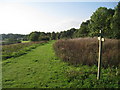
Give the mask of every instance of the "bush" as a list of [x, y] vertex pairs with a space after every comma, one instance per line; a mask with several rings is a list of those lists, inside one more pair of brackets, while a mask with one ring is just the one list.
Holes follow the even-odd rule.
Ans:
[[10, 39], [8, 40], [7, 40], [3, 42], [2, 41], [2, 45], [7, 45], [12, 44], [21, 43], [21, 41], [20, 40], [16, 40], [12, 39], [14, 40]]
[[[62, 60], [70, 63], [74, 65], [80, 65], [78, 64], [89, 65], [97, 65], [98, 57], [98, 42], [97, 38], [80, 38], [76, 39], [62, 40], [57, 41], [54, 45], [54, 49], [56, 53], [56, 55], [62, 59]], [[114, 66], [119, 66], [120, 62], [118, 59], [119, 56], [120, 58], [120, 54], [118, 52], [118, 48], [119, 50], [118, 45], [119, 44], [118, 41], [120, 40], [110, 39], [106, 39], [106, 40], [103, 44], [102, 62], [102, 64], [103, 67]]]
[[41, 36], [40, 38], [39, 36], [39, 41], [49, 41], [51, 39], [47, 36]]

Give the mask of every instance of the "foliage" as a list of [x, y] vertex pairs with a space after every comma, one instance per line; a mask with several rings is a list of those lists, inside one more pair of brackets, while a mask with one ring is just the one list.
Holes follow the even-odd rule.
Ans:
[[[43, 32], [39, 32], [35, 31], [30, 33], [29, 35], [13, 34], [2, 34], [3, 40], [5, 40], [9, 38], [20, 40], [24, 40], [27, 41], [28, 39], [32, 41], [41, 41], [41, 36], [42, 38], [45, 37], [43, 38], [49, 37], [49, 40], [66, 39], [82, 37], [94, 37], [99, 35], [99, 30], [101, 29], [103, 33], [104, 37], [108, 38], [119, 39], [120, 39], [120, 21], [119, 23], [120, 19], [120, 1], [117, 6], [113, 9], [109, 9], [105, 7], [100, 7], [94, 12], [93, 13], [90, 18], [90, 20], [85, 21], [81, 23], [80, 28], [77, 29], [73, 28], [69, 29], [69, 30], [58, 32], [49, 32], [47, 33]], [[0, 35], [1, 37], [1, 33]]]
[[21, 43], [17, 44], [5, 45], [2, 46], [2, 58], [3, 60], [13, 57], [17, 57], [27, 53], [27, 51], [31, 51], [30, 50], [35, 48], [40, 44], [44, 42], [30, 42], [28, 43]]
[[21, 40], [18, 40], [10, 38], [11, 39], [5, 40], [7, 41], [2, 42], [2, 45], [6, 45], [18, 43], [21, 43]]
[[[119, 2], [115, 9], [108, 9], [105, 7], [100, 7], [91, 15], [90, 20], [89, 20], [82, 22], [79, 29], [72, 28], [68, 30], [55, 33], [56, 32], [49, 33], [39, 32], [31, 32], [34, 33], [33, 37], [31, 33], [30, 32], [29, 39], [32, 41], [37, 41], [42, 39], [37, 39], [41, 37], [49, 37], [50, 40], [65, 39], [75, 38], [82, 37], [94, 37], [99, 36], [99, 30], [102, 30], [103, 36], [106, 38], [120, 39], [120, 32], [119, 27], [120, 29], [120, 22], [119, 24], [120, 18], [120, 2]], [[36, 39], [32, 40], [31, 37], [33, 38], [34, 35], [37, 37]], [[36, 33], [37, 33], [36, 36], [35, 33]], [[40, 34], [42, 33], [42, 35]]]
[[24, 40], [22, 41], [26, 40], [27, 42], [28, 38], [27, 39], [28, 35], [18, 34], [14, 34], [10, 33], [8, 34], [0, 34], [0, 35], [2, 38], [2, 40], [14, 39], [19, 40]]
[[3, 65], [2, 71], [3, 69], [2, 76], [2, 87], [5, 88], [120, 88], [119, 84], [120, 76], [119, 78], [120, 73], [117, 74], [118, 70], [119, 69], [110, 68], [104, 69], [102, 68], [101, 78], [100, 80], [96, 80], [97, 67], [95, 66], [93, 66], [79, 65], [79, 67], [75, 67], [70, 65], [67, 63], [63, 62], [56, 57], [53, 50], [52, 46], [54, 42], [54, 41], [47, 43], [38, 47], [27, 54], [20, 57], [12, 58], [6, 60], [2, 62], [2, 67]]
[[30, 35], [29, 39], [31, 40], [29, 41], [38, 41], [39, 35], [37, 32], [32, 32]]
[[[119, 52], [118, 54], [119, 48], [119, 40], [110, 39], [106, 39], [105, 43], [103, 45], [103, 51], [102, 66], [103, 66], [101, 74], [101, 78], [100, 80], [96, 80], [97, 69], [96, 64], [97, 66], [98, 50], [98, 41], [94, 38], [86, 38], [82, 39], [77, 37], [83, 37], [89, 36], [93, 37], [98, 35], [99, 30], [102, 29], [104, 34], [104, 37], [111, 38], [115, 38], [120, 39], [120, 26], [120, 22], [119, 24], [120, 18], [120, 2], [119, 2], [115, 9], [108, 9], [104, 7], [101, 7], [96, 10], [91, 17], [90, 20], [84, 21], [81, 25], [79, 29], [72, 28], [66, 31], [48, 33], [42, 32], [32, 32], [28, 35], [24, 35], [8, 34], [9, 35], [2, 34], [3, 36], [3, 40], [15, 41], [16, 40], [28, 40], [35, 41], [31, 43], [23, 43], [8, 45], [3, 45], [2, 58], [3, 58], [2, 65], [3, 66], [2, 71], [3, 69], [2, 75], [3, 88], [120, 88], [120, 76], [119, 69], [120, 61], [118, 60], [120, 56]], [[64, 39], [66, 40], [60, 40], [54, 43], [54, 51], [52, 46], [54, 42], [55, 41], [52, 41], [43, 45], [35, 43], [36, 40], [37, 41], [42, 41], [54, 40], [58, 39]], [[67, 62], [63, 62], [59, 59], [65, 60]], [[70, 39], [72, 38], [76, 38], [76, 37], [79, 39]], [[60, 57], [60, 58], [56, 57], [56, 55]], [[54, 52], [55, 49], [55, 54]], [[17, 56], [22, 56], [20, 57]], [[8, 59], [6, 60], [3, 59]]]
[[115, 14], [113, 15], [113, 19], [111, 25], [112, 31], [113, 29], [112, 36], [112, 37], [117, 38], [119, 38], [120, 40], [120, 2], [119, 2], [115, 9]]
[[56, 34], [57, 33], [53, 32], [51, 34], [51, 40], [56, 40]]
[[28, 35], [30, 36], [28, 37], [30, 41], [49, 41], [51, 36], [51, 34], [49, 33], [40, 32], [34, 31], [36, 32], [32, 32]]
[[[64, 61], [68, 62], [74, 65], [80, 65], [78, 64], [89, 65], [97, 65], [98, 53], [98, 42], [96, 38], [77, 38], [79, 39], [61, 40], [57, 41], [54, 45], [54, 48], [57, 55], [58, 56]], [[118, 54], [119, 48], [118, 49], [119, 40], [115, 40], [107, 39], [106, 40], [103, 44], [103, 51], [102, 66], [106, 68], [106, 67], [111, 66], [109, 67], [115, 66], [119, 66], [120, 64], [120, 62], [118, 58], [120, 57], [120, 56], [119, 52]]]
[[40, 36], [39, 39], [39, 41], [49, 41], [51, 39], [47, 36]]
[[66, 31], [62, 31], [59, 33], [60, 32], [54, 33], [56, 32], [48, 33], [40, 32], [34, 31], [36, 32], [31, 32], [29, 35], [29, 39], [32, 41], [44, 41], [48, 40], [46, 41], [53, 40], [54, 40], [66, 38], [73, 38], [74, 32], [77, 30], [74, 28], [69, 29], [71, 30]]
[[91, 15], [90, 20], [85, 21], [87, 22], [82, 22], [82, 23], [79, 29], [78, 28], [74, 35], [76, 37], [88, 37], [86, 36], [94, 37], [99, 35], [99, 30], [102, 30], [103, 36], [107, 38], [113, 38], [120, 39], [120, 29], [119, 31], [120, 27], [120, 21], [119, 23], [120, 19], [120, 1], [117, 6], [116, 5], [115, 9], [108, 9], [105, 7], [101, 7], [99, 8]]
[[73, 38], [74, 32], [77, 30], [75, 28], [71, 28], [70, 30], [65, 31], [61, 33], [61, 37], [62, 39], [65, 38]]
[[100, 28], [102, 30], [104, 30], [106, 26], [106, 19], [108, 16], [107, 8], [103, 7], [98, 8], [96, 11], [95, 11], [91, 17], [89, 26], [90, 30], [90, 36], [97, 36], [99, 32]]
[[79, 29], [76, 30], [74, 34], [74, 37], [84, 37], [88, 36], [89, 30], [88, 26], [90, 22], [88, 19], [86, 22], [82, 22], [82, 23]]

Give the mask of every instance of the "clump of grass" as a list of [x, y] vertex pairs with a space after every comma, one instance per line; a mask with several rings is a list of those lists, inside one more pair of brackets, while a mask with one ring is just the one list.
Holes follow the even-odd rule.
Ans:
[[[64, 61], [68, 62], [74, 65], [80, 65], [78, 64], [89, 65], [97, 65], [98, 55], [98, 42], [97, 38], [77, 38], [79, 39], [74, 39], [62, 40], [58, 40], [54, 45], [54, 49], [57, 56], [59, 57]], [[120, 54], [118, 53], [119, 47], [118, 49], [119, 40], [111, 39], [106, 39], [106, 40], [103, 44], [102, 62], [102, 66], [106, 68], [106, 67], [111, 66], [109, 67], [115, 66], [119, 66], [120, 62], [118, 59], [119, 56], [120, 58]]]

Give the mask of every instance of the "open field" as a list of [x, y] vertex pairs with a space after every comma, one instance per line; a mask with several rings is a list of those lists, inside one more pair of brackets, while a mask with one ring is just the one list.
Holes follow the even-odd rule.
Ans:
[[62, 61], [58, 58], [56, 56], [53, 49], [53, 45], [54, 41], [51, 41], [51, 42], [41, 45], [27, 53], [27, 54], [15, 58], [11, 58], [3, 61], [3, 69], [2, 67], [3, 73], [3, 88], [116, 88], [120, 87], [119, 85], [120, 81], [119, 82], [120, 78], [118, 75], [118, 69], [111, 68], [103, 69], [102, 70], [102, 75], [100, 80], [98, 82], [96, 79], [97, 68], [95, 65], [91, 66], [84, 65], [80, 65], [76, 67], [71, 65], [67, 63]]

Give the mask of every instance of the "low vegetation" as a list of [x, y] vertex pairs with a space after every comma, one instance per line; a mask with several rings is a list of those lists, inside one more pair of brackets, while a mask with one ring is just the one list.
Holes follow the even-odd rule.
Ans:
[[50, 42], [43, 45], [39, 46], [35, 49], [31, 51], [26, 54], [19, 57], [7, 59], [8, 60], [4, 60], [2, 64], [3, 66], [2, 71], [3, 69], [2, 78], [3, 88], [120, 88], [119, 83], [120, 83], [119, 81], [120, 79], [118, 69], [111, 68], [107, 68], [107, 69], [102, 68], [101, 77], [100, 81], [96, 79], [97, 72], [97, 68], [95, 65], [91, 66], [83, 65], [79, 65], [79, 67], [76, 67], [69, 64], [60, 60], [56, 56], [55, 54], [52, 46], [54, 42]]
[[22, 41], [13, 39], [10, 39], [2, 41], [2, 43], [0, 45], [8, 45], [12, 44], [21, 43], [21, 42]]
[[35, 49], [31, 51], [26, 54], [19, 57], [13, 58], [8, 59], [3, 61], [2, 66], [3, 66], [2, 70], [3, 70], [2, 76], [3, 74], [2, 84], [3, 82], [3, 88], [120, 88], [119, 86], [119, 82], [120, 76], [119, 78], [120, 72], [119, 74], [118, 69], [111, 68], [107, 68], [107, 69], [102, 68], [101, 77], [100, 81], [96, 79], [97, 71], [97, 66], [93, 65], [94, 66], [83, 65], [79, 65], [79, 67], [76, 67], [69, 64], [60, 60], [61, 59], [57, 58], [53, 50], [52, 46], [54, 42], [50, 42], [43, 45], [39, 46]]
[[[61, 40], [57, 41], [54, 45], [54, 49], [58, 57], [59, 57], [64, 61], [68, 62], [74, 65], [80, 65], [78, 64], [87, 65], [97, 65], [98, 55], [98, 42], [97, 38], [80, 38], [78, 39], [73, 39], [65, 40]], [[119, 50], [118, 45], [119, 40], [111, 39], [107, 39], [105, 40], [107, 41], [103, 42], [103, 46], [102, 61], [102, 66], [106, 68], [106, 67], [111, 66], [109, 67], [114, 67], [114, 66], [116, 67], [120, 65], [120, 61], [119, 61], [118, 57], [120, 57], [120, 53], [118, 53]]]
[[20, 43], [7, 45], [3, 45], [2, 48], [2, 58], [3, 60], [13, 57], [17, 57], [27, 53], [29, 51], [35, 48], [41, 44], [45, 42], [40, 41], [42, 42], [34, 42], [24, 43]]

